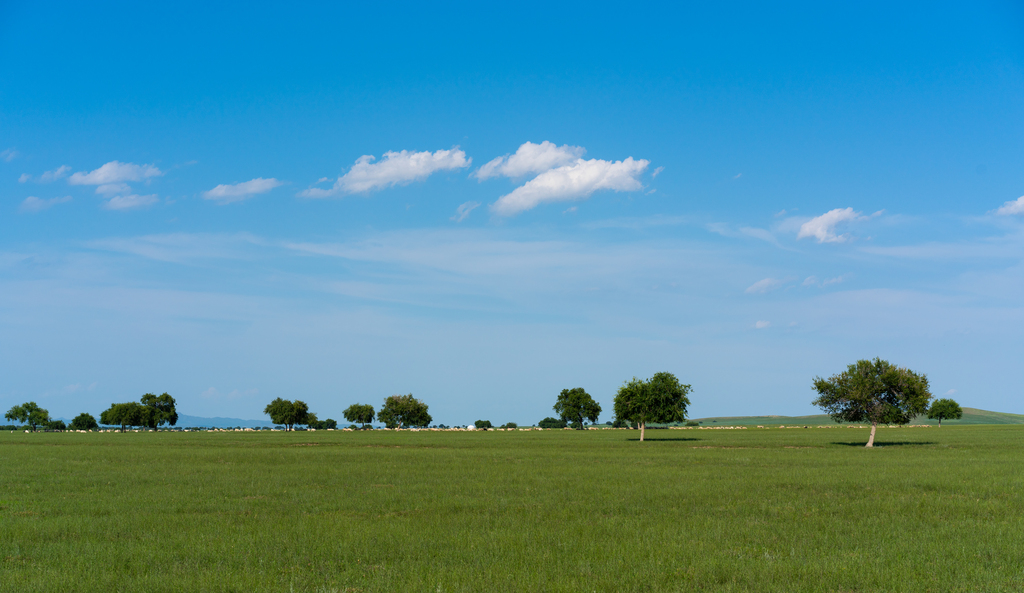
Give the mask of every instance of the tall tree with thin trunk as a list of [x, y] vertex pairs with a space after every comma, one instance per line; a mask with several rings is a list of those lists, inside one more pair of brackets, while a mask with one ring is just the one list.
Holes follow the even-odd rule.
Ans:
[[879, 358], [872, 360], [860, 360], [848, 366], [846, 371], [826, 379], [815, 377], [813, 387], [820, 396], [811, 403], [821, 408], [837, 422], [871, 422], [871, 432], [866, 447], [873, 447], [878, 423], [904, 425], [927, 410], [931, 395], [926, 375], [916, 373], [906, 368], [896, 366]]
[[690, 403], [687, 395], [692, 389], [691, 385], [681, 384], [673, 373], [659, 372], [646, 381], [635, 377], [620, 387], [614, 400], [614, 410], [617, 418], [637, 425], [640, 430], [640, 441], [644, 441], [644, 433], [647, 423], [658, 423], [679, 422], [686, 419], [687, 407]]

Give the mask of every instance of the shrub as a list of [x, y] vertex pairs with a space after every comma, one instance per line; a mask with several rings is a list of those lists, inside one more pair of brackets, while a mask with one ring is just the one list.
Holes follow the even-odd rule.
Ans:
[[537, 423], [537, 426], [541, 428], [564, 428], [567, 426], [567, 422], [565, 420], [548, 417]]
[[514, 422], [509, 422], [501, 426], [501, 428], [508, 429], [513, 429], [518, 427], [518, 425]]
[[700, 425], [700, 423], [696, 421], [692, 420], [688, 420], [685, 424], [685, 426], [690, 427], [696, 427]]
[[477, 420], [474, 424], [477, 429], [482, 429], [486, 430], [487, 429], [492, 428], [492, 423], [488, 420]]

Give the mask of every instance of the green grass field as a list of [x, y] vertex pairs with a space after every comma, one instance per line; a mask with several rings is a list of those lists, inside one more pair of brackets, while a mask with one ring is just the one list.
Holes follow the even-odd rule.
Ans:
[[[836, 423], [827, 415], [819, 414], [804, 416], [751, 416], [729, 417], [712, 417], [695, 419], [707, 426], [713, 424], [750, 426], [757, 425], [787, 425], [791, 424], [808, 425], [832, 425]], [[997, 412], [965, 407], [963, 411], [963, 418], [956, 420], [947, 420], [943, 421], [943, 426], [956, 426], [978, 424], [1024, 424], [1024, 415]], [[909, 424], [939, 426], [939, 421], [929, 419], [924, 416], [919, 416]]]
[[0, 434], [0, 591], [304, 591], [1024, 591], [1024, 425], [880, 429], [877, 449], [864, 450], [867, 429], [652, 430], [641, 444], [636, 430], [459, 433], [403, 432]]

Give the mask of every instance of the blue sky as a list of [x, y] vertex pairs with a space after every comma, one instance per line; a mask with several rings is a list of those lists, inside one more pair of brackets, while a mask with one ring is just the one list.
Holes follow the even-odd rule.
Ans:
[[340, 418], [344, 407], [410, 392], [426, 401], [437, 423], [533, 422], [548, 415], [560, 389], [581, 386], [601, 402], [609, 421], [615, 389], [625, 380], [667, 370], [693, 386], [691, 415], [813, 414], [811, 380], [840, 371], [856, 359], [879, 356], [928, 374], [935, 395], [950, 394], [964, 405], [1024, 414], [1024, 197], [1024, 9], [1012, 2], [807, 4], [518, 4], [307, 5], [12, 2], [0, 4], [0, 312], [0, 408], [31, 400], [64, 417], [167, 390], [187, 415], [257, 418], [273, 397], [301, 398], [323, 417]]

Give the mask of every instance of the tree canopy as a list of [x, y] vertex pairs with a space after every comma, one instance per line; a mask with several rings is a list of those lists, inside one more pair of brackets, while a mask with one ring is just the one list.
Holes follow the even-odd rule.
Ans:
[[927, 415], [928, 419], [937, 419], [941, 427], [941, 421], [945, 419], [960, 419], [963, 415], [962, 409], [956, 401], [948, 398], [936, 399], [930, 406]]
[[345, 419], [352, 423], [360, 423], [364, 428], [369, 424], [373, 422], [375, 415], [375, 411], [372, 405], [368, 404], [353, 404], [344, 410], [343, 414]]
[[567, 422], [560, 418], [546, 417], [537, 423], [538, 428], [553, 429], [558, 429], [567, 427]]
[[648, 380], [641, 380], [635, 377], [622, 385], [617, 392], [614, 403], [614, 409], [617, 420], [622, 420], [638, 425], [641, 431], [640, 440], [644, 441], [644, 431], [647, 423], [660, 423], [679, 422], [686, 419], [687, 407], [690, 403], [688, 393], [692, 391], [691, 385], [681, 383], [672, 373], [660, 372], [655, 374]]
[[428, 412], [428, 406], [415, 398], [411, 393], [406, 395], [393, 395], [386, 398], [384, 405], [377, 415], [378, 420], [382, 422], [389, 428], [400, 428], [404, 426], [419, 427], [429, 425], [432, 419]]
[[149, 415], [147, 416], [145, 426], [152, 428], [156, 428], [164, 424], [175, 425], [178, 418], [175, 407], [176, 403], [174, 398], [165, 392], [159, 396], [149, 393], [142, 396], [141, 400], [141, 404], [151, 409]]
[[569, 389], [563, 389], [559, 395], [553, 408], [559, 415], [561, 419], [568, 423], [574, 428], [582, 430], [585, 420], [589, 420], [595, 424], [601, 412], [601, 406], [581, 387]]
[[34, 402], [29, 401], [20, 405], [13, 406], [5, 415], [5, 419], [30, 425], [32, 431], [36, 430], [37, 426], [46, 425], [49, 421], [49, 415], [48, 411], [40, 407]]
[[140, 426], [149, 426], [152, 421], [151, 417], [154, 412], [150, 407], [142, 405], [136, 402], [126, 402], [124, 403], [114, 403], [106, 410], [101, 413], [100, 418], [100, 423], [104, 425], [113, 426], [119, 426], [122, 433], [127, 427]]
[[272, 422], [286, 426], [286, 430], [293, 430], [295, 425], [300, 425], [307, 424], [309, 420], [308, 416], [309, 412], [307, 403], [297, 400], [293, 401], [276, 398], [264, 408], [264, 413], [271, 417]]
[[848, 366], [846, 371], [826, 379], [815, 377], [812, 388], [820, 395], [812, 403], [826, 412], [837, 422], [871, 422], [872, 428], [866, 447], [873, 447], [877, 423], [904, 425], [927, 410], [931, 396], [927, 377], [879, 358], [872, 360], [860, 360]]
[[97, 420], [90, 414], [83, 412], [73, 419], [69, 427], [72, 430], [94, 430], [98, 428]]

